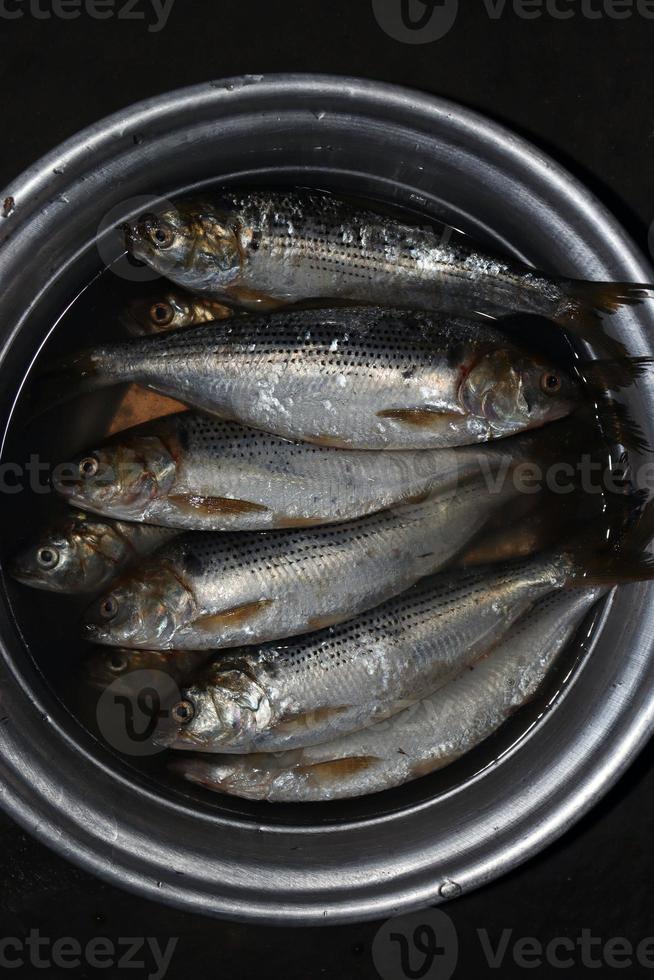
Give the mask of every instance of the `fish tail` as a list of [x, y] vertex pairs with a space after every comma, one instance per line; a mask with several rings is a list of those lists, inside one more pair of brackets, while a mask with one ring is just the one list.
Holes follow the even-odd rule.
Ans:
[[616, 390], [630, 386], [653, 369], [654, 363], [654, 358], [642, 356], [638, 357], [622, 356], [614, 358], [575, 363], [575, 367], [582, 379], [588, 386], [596, 388], [600, 391]]
[[592, 282], [581, 280], [566, 280], [561, 284], [567, 301], [554, 317], [557, 322], [596, 348], [605, 351], [607, 355], [613, 357], [626, 356], [628, 352], [624, 345], [604, 332], [601, 321], [603, 316], [609, 316], [624, 308], [640, 304], [646, 299], [654, 297], [654, 285], [617, 282]]
[[645, 551], [639, 554], [625, 554], [617, 553], [606, 559], [597, 560], [586, 565], [582, 572], [578, 572], [565, 583], [568, 588], [585, 588], [614, 586], [654, 580], [654, 557]]
[[597, 548], [597, 530], [593, 529], [578, 538], [568, 551], [572, 571], [566, 583], [566, 587], [581, 588], [600, 586], [609, 586], [654, 580], [654, 556], [648, 550], [654, 537], [654, 498], [648, 499], [646, 492], [637, 489], [628, 496], [623, 513], [623, 523], [614, 542]]
[[633, 418], [627, 406], [610, 398], [601, 398], [595, 405], [598, 421], [605, 440], [611, 445], [621, 446], [628, 450], [643, 454], [651, 452], [649, 443], [641, 427]]
[[34, 383], [35, 396], [32, 407], [32, 417], [35, 418], [84, 394], [120, 381], [104, 369], [103, 351], [99, 349], [91, 349], [55, 361], [40, 371]]

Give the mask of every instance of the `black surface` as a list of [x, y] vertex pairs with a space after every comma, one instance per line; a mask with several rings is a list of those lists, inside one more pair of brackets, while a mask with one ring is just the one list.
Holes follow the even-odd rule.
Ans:
[[[360, 75], [400, 83], [456, 99], [512, 126], [565, 163], [610, 206], [645, 250], [653, 214], [654, 136], [654, 22], [636, 14], [625, 20], [583, 17], [581, 0], [559, 0], [559, 9], [576, 11], [573, 19], [521, 19], [508, 3], [500, 19], [489, 18], [486, 3], [466, 0], [448, 36], [428, 45], [406, 45], [389, 38], [376, 23], [369, 0], [300, 3], [296, 0], [177, 0], [168, 24], [160, 33], [150, 33], [143, 21], [114, 19], [95, 21], [85, 14], [76, 20], [0, 19], [1, 144], [0, 181], [1, 186], [54, 145], [104, 115], [141, 98], [187, 84], [239, 73], [302, 70]], [[256, 928], [186, 916], [111, 888], [66, 864], [2, 817], [0, 823], [0, 938], [25, 936], [33, 929], [50, 938], [72, 937], [83, 943], [96, 936], [180, 938], [167, 976], [260, 978], [377, 977], [370, 946], [380, 924], [305, 930]], [[580, 947], [568, 971], [549, 966], [527, 969], [515, 965], [510, 952], [500, 970], [488, 970], [476, 930], [486, 928], [495, 944], [504, 929], [513, 929], [512, 940], [536, 936], [543, 944], [557, 936], [576, 941], [584, 928], [604, 941], [624, 936], [635, 945], [654, 933], [652, 834], [654, 771], [647, 751], [610, 795], [574, 831], [519, 871], [447, 907], [459, 933], [460, 957], [455, 977], [586, 975]], [[122, 976], [122, 968], [95, 969], [88, 965], [59, 971], [61, 976]], [[653, 970], [636, 965], [623, 971], [629, 976], [651, 975]], [[393, 969], [389, 953], [385, 972], [390, 980], [409, 975]], [[28, 964], [13, 975], [41, 975], [44, 971]], [[438, 958], [428, 977], [447, 977]], [[604, 0], [586, 0], [586, 9], [602, 10]], [[606, 963], [591, 974], [605, 976], [614, 972]], [[126, 975], [147, 975], [155, 969], [144, 967]], [[138, 0], [136, 10], [150, 9], [150, 0]], [[8, 0], [4, 8], [15, 9], [20, 0]]]

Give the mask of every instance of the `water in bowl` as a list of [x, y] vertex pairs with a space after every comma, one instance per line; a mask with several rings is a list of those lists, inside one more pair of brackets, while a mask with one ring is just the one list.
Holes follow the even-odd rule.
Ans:
[[[6, 533], [2, 543], [3, 559], [13, 554], [40, 529], [65, 513], [65, 505], [52, 493], [48, 479], [53, 467], [114, 432], [177, 408], [173, 403], [132, 386], [109, 389], [75, 399], [33, 419], [32, 412], [41, 367], [59, 357], [95, 343], [123, 339], [128, 334], [120, 316], [130, 299], [148, 292], [155, 298], [163, 280], [142, 284], [115, 273], [125, 260], [103, 266], [98, 254], [97, 272], [61, 310], [43, 312], [43, 336], [48, 336], [22, 385], [6, 436], [3, 463], [15, 465], [23, 475], [23, 489], [11, 490], [18, 482], [6, 476], [4, 503]], [[88, 598], [60, 597], [9, 582], [10, 604], [26, 650], [71, 715], [98, 741], [97, 750], [117, 756], [116, 747], [107, 746], [97, 728], [97, 697], [86, 691], [80, 696], [79, 667], [90, 646], [80, 638], [79, 620]], [[500, 731], [463, 759], [444, 770], [368, 801], [306, 806], [307, 820], [341, 820], [369, 812], [400, 808], [451, 790], [483, 770], [519, 743], [555, 703], [578, 670], [591, 646], [595, 628], [602, 613], [601, 607], [592, 614], [557, 663], [538, 697], [514, 716]], [[138, 778], [157, 781], [166, 792], [181, 792], [196, 799], [198, 805], [220, 806], [256, 816], [263, 805], [270, 819], [271, 805], [229, 800], [174, 781], [166, 771], [167, 751], [152, 754], [122, 755], [121, 762]], [[479, 231], [439, 205], [436, 222], [433, 205], [412, 195], [400, 203], [368, 199], [368, 206], [404, 220], [431, 224], [449, 238], [479, 237]], [[560, 496], [554, 503], [568, 522], [594, 515], [606, 533], [612, 533], [615, 508], [605, 494]], [[573, 356], [570, 343], [557, 328], [535, 318], [527, 343], [565, 363]], [[588, 428], [588, 447], [604, 467], [612, 458], [598, 426]], [[491, 238], [482, 243], [487, 249], [498, 246]], [[287, 807], [275, 807], [282, 822]], [[556, 521], [551, 543], [556, 545]], [[501, 526], [495, 536], [501, 542]], [[511, 334], [511, 321], [504, 326]]]

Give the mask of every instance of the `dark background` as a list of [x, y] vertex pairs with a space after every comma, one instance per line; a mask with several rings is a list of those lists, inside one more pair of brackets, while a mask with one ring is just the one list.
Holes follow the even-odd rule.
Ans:
[[[25, 17], [13, 21], [0, 16], [1, 186], [42, 154], [84, 126], [132, 102], [183, 85], [246, 72], [317, 71], [373, 77], [451, 97], [513, 127], [569, 167], [611, 207], [645, 251], [654, 210], [654, 22], [635, 13], [628, 19], [583, 17], [580, 0], [559, 0], [560, 7], [577, 11], [573, 19], [521, 19], [508, 3], [500, 19], [490, 19], [481, 0], [463, 0], [455, 25], [445, 38], [427, 45], [406, 45], [387, 37], [374, 18], [370, 0], [304, 0], [177, 0], [166, 29], [152, 34], [141, 21], [35, 19], [24, 0]], [[180, 937], [169, 977], [235, 978], [377, 978], [370, 947], [380, 923], [311, 930], [255, 928], [185, 915], [120, 892], [69, 866], [0, 816], [0, 936], [23, 936], [32, 928], [49, 937], [140, 936]], [[517, 872], [447, 907], [459, 933], [461, 952], [456, 977], [586, 975], [579, 956], [573, 970], [517, 968], [509, 957], [500, 971], [488, 971], [475, 932], [485, 927], [496, 942], [504, 928], [513, 930], [513, 939], [532, 936], [544, 942], [559, 935], [576, 939], [585, 927], [604, 940], [624, 936], [635, 944], [654, 933], [654, 901], [652, 832], [654, 773], [647, 751], [600, 806], [564, 839]], [[114, 976], [84, 966], [61, 976]], [[626, 975], [653, 975], [634, 966]], [[139, 0], [138, 11], [150, 10], [150, 0]], [[604, 0], [585, 0], [601, 11]], [[27, 977], [44, 972], [25, 967]], [[614, 972], [605, 966], [595, 977]], [[21, 0], [6, 0], [10, 10]]]

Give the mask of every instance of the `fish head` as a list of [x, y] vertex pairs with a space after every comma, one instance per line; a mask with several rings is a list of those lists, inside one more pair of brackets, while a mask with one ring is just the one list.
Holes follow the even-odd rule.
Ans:
[[11, 567], [11, 575], [23, 584], [43, 590], [64, 594], [91, 592], [102, 587], [113, 567], [116, 542], [111, 525], [93, 520], [84, 514], [79, 514], [57, 527], [43, 532], [34, 544], [25, 549], [14, 558]]
[[462, 382], [460, 393], [461, 403], [468, 413], [485, 421], [494, 436], [507, 435], [537, 427], [570, 414], [580, 403], [580, 389], [566, 372], [554, 365], [509, 349], [497, 349], [485, 354], [475, 363]]
[[98, 690], [103, 690], [113, 683], [139, 668], [137, 664], [141, 659], [136, 656], [147, 651], [135, 651], [117, 648], [118, 649], [102, 650], [92, 653], [84, 662], [82, 666], [82, 678], [85, 683]]
[[169, 673], [168, 667], [172, 654], [160, 651], [117, 649], [102, 649], [93, 653], [84, 660], [82, 667], [82, 678], [90, 686], [99, 690], [104, 690], [110, 685], [136, 671], [151, 670], [159, 670]]
[[141, 297], [134, 299], [127, 305], [126, 320], [130, 333], [137, 335], [148, 335], [187, 327], [193, 324], [193, 301], [191, 296], [182, 291], [166, 290], [156, 297]]
[[141, 216], [138, 220], [123, 226], [126, 246], [131, 255], [172, 280], [193, 289], [214, 288], [231, 283], [238, 275], [241, 269], [242, 253], [239, 225], [235, 215], [201, 202], [181, 202], [176, 206], [168, 206]]
[[74, 462], [72, 469], [65, 467], [53, 479], [56, 490], [72, 504], [93, 511], [129, 520], [142, 519], [146, 514], [148, 505], [173, 484], [177, 464], [171, 453], [158, 437], [135, 436], [109, 443], [100, 448], [86, 453]]
[[[227, 757], [187, 756], [172, 759], [167, 766], [171, 772], [204, 789], [239, 796], [246, 799], [259, 800], [266, 799], [272, 790], [276, 777], [284, 773], [283, 768], [277, 764], [274, 755], [250, 754], [243, 757]], [[285, 757], [292, 754], [285, 752]]]
[[173, 638], [177, 631], [196, 615], [196, 604], [191, 590], [169, 566], [163, 558], [155, 562], [145, 562], [133, 574], [126, 576], [113, 586], [111, 590], [96, 600], [88, 609], [83, 620], [84, 635], [90, 641], [106, 645], [145, 649], [166, 650], [174, 647]]
[[226, 747], [236, 743], [245, 746], [249, 739], [269, 723], [272, 713], [266, 693], [258, 683], [242, 670], [221, 668], [207, 673], [205, 683], [189, 688], [183, 693], [182, 700], [171, 711], [172, 728], [164, 738], [168, 747], [200, 751], [216, 751], [221, 745]]
[[134, 335], [149, 335], [186, 328], [204, 323], [229, 318], [232, 314], [232, 309], [218, 302], [193, 296], [183, 290], [169, 288], [156, 296], [142, 297], [132, 300], [128, 305], [125, 318], [128, 331]]

